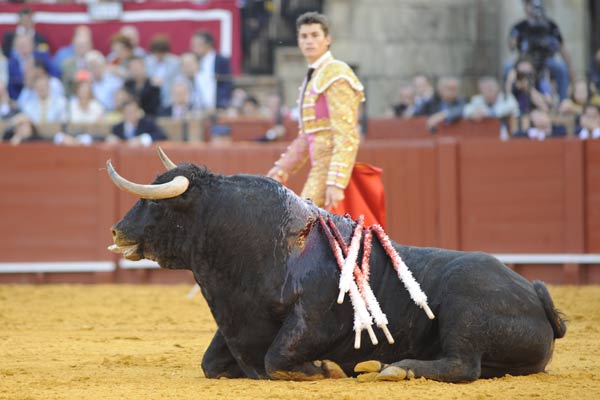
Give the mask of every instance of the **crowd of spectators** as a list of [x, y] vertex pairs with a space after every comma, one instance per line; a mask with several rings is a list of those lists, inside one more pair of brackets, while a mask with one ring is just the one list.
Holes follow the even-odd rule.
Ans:
[[502, 79], [491, 76], [478, 78], [476, 94], [467, 100], [461, 92], [461, 82], [457, 77], [441, 76], [436, 82], [421, 73], [399, 88], [397, 101], [393, 103], [387, 114], [402, 118], [427, 116], [427, 128], [434, 134], [441, 124], [450, 124], [461, 119], [478, 121], [484, 118], [495, 118], [501, 120], [502, 132], [509, 132], [516, 137], [527, 137], [540, 140], [551, 137], [575, 134], [583, 139], [600, 137], [600, 130], [597, 117], [600, 104], [600, 49], [596, 52], [585, 77], [574, 77], [570, 57], [557, 24], [546, 16], [542, 0], [524, 0], [526, 18], [514, 25], [510, 32], [508, 46], [516, 55], [504, 65]]
[[[31, 9], [23, 8], [18, 14], [18, 23], [15, 29], [4, 33], [0, 58], [0, 117], [7, 128], [3, 138], [13, 143], [41, 139], [34, 128], [42, 124], [112, 124], [112, 135], [106, 140], [113, 141], [119, 139], [134, 144], [146, 144], [167, 138], [153, 119], [164, 116], [176, 119], [196, 118], [220, 112], [229, 112], [233, 88], [229, 59], [217, 53], [212, 35], [200, 30], [190, 37], [189, 51], [180, 55], [172, 54], [168, 36], [159, 33], [151, 39], [148, 50], [140, 47], [137, 27], [125, 24], [110, 40], [110, 51], [106, 55], [96, 49], [90, 28], [84, 25], [76, 27], [70, 43], [51, 54], [46, 38], [35, 30]], [[99, 135], [72, 137], [62, 132], [53, 141], [66, 144], [100, 139]], [[25, 121], [31, 126], [28, 130], [19, 128], [25, 125]]]
[[[189, 51], [179, 55], [172, 54], [168, 35], [158, 34], [152, 38], [147, 49], [141, 48], [139, 35], [135, 26], [125, 25], [111, 37], [110, 51], [106, 55], [94, 48], [94, 39], [90, 28], [84, 25], [74, 28], [71, 42], [51, 54], [46, 37], [35, 30], [31, 9], [23, 8], [18, 14], [19, 21], [15, 29], [4, 33], [0, 58], [0, 118], [7, 128], [3, 139], [13, 142], [41, 139], [35, 127], [41, 124], [109, 124], [113, 126], [109, 140], [125, 140], [132, 144], [147, 144], [166, 137], [157, 123], [146, 123], [162, 116], [178, 121], [209, 116], [216, 135], [227, 130], [222, 126], [214, 126], [216, 114], [226, 117], [268, 118], [275, 126], [256, 139], [263, 141], [277, 140], [285, 136], [283, 117], [295, 114], [286, 108], [279, 93], [272, 93], [259, 101], [257, 97], [241, 88], [234, 88], [229, 60], [216, 51], [213, 37], [208, 32], [199, 31], [190, 36]], [[487, 118], [500, 119], [504, 131], [514, 136], [539, 139], [574, 134], [584, 138], [600, 137], [597, 115], [600, 104], [600, 49], [595, 53], [584, 78], [574, 76], [569, 53], [565, 45], [558, 25], [546, 16], [541, 0], [524, 0], [526, 18], [516, 23], [510, 31], [508, 45], [515, 56], [502, 67], [502, 77], [484, 76], [477, 79], [477, 93], [468, 99], [460, 79], [453, 76], [429, 77], [420, 73], [399, 88], [397, 100], [389, 108], [388, 115], [403, 118], [426, 116], [426, 125], [431, 133], [462, 119], [477, 121]], [[93, 134], [74, 137], [62, 133], [53, 139], [57, 143], [71, 144], [105, 139]], [[124, 110], [134, 102], [136, 110]]]

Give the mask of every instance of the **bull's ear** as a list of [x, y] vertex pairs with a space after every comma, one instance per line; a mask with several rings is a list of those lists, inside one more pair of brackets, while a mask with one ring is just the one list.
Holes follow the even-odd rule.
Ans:
[[192, 208], [196, 202], [198, 198], [197, 192], [197, 188], [191, 184], [186, 191], [181, 195], [167, 200], [173, 209], [177, 211], [186, 211]]

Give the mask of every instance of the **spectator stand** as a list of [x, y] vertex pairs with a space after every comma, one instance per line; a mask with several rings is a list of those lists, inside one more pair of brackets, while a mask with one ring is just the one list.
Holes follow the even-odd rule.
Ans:
[[[109, 53], [110, 37], [124, 25], [133, 25], [139, 30], [142, 47], [148, 48], [149, 42], [156, 32], [169, 32], [173, 53], [178, 54], [188, 51], [189, 39], [193, 33], [201, 29], [209, 32], [214, 36], [217, 49], [223, 55], [230, 58], [233, 73], [238, 75], [241, 70], [241, 50], [239, 40], [234, 40], [240, 36], [240, 23], [239, 10], [235, 2], [227, 1], [211, 1], [200, 4], [189, 1], [153, 1], [151, 2], [124, 2], [120, 4], [122, 11], [112, 15], [104, 15], [102, 19], [95, 19], [89, 10], [98, 5], [73, 4], [75, 3], [59, 4], [27, 3], [27, 7], [33, 10], [37, 30], [48, 38], [51, 53], [70, 42], [74, 28], [82, 24], [89, 25], [94, 39], [95, 48], [105, 54]], [[12, 29], [17, 21], [17, 12], [24, 6], [20, 4], [3, 4], [0, 13], [0, 33]]]

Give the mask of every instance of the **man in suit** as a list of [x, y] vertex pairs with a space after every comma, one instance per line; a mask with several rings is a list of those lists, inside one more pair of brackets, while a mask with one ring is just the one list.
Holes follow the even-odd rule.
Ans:
[[168, 140], [165, 134], [150, 117], [145, 116], [136, 101], [130, 100], [123, 103], [122, 110], [123, 121], [117, 124], [112, 127], [112, 136], [108, 137], [108, 142], [125, 141], [132, 146], [149, 146], [155, 141]]
[[161, 106], [166, 107], [171, 103], [171, 87], [176, 77], [180, 72], [181, 69], [179, 57], [171, 53], [171, 45], [168, 36], [162, 34], [158, 34], [151, 39], [150, 48], [150, 53], [145, 59], [147, 74], [153, 84], [161, 88]]
[[195, 54], [199, 61], [199, 71], [196, 75], [196, 84], [200, 89], [202, 96], [202, 102], [203, 108], [209, 110], [217, 108], [222, 109], [227, 108], [230, 102], [232, 89], [233, 86], [229, 59], [217, 53], [215, 49], [214, 39], [210, 33], [203, 31], [198, 31], [192, 37], [190, 43], [190, 49]]
[[146, 115], [155, 116], [158, 114], [161, 104], [160, 88], [152, 83], [146, 72], [144, 59], [140, 57], [134, 56], [129, 61], [128, 67], [130, 76], [124, 83], [124, 88], [130, 92], [138, 102]]
[[51, 76], [58, 77], [59, 73], [52, 62], [51, 58], [47, 52], [41, 52], [35, 49], [32, 37], [26, 34], [18, 34], [15, 38], [13, 50], [8, 61], [8, 88], [10, 96], [14, 101], [18, 98], [24, 85], [25, 73], [27, 66], [30, 66], [38, 60], [44, 64], [45, 68]]
[[36, 50], [42, 52], [48, 52], [49, 48], [47, 38], [43, 35], [34, 30], [33, 14], [32, 10], [28, 8], [23, 8], [18, 13], [18, 22], [14, 31], [8, 31], [4, 33], [2, 40], [2, 51], [7, 58], [10, 57], [15, 36], [20, 35], [29, 35], [34, 41]]
[[190, 96], [190, 91], [188, 83], [182, 80], [176, 80], [171, 87], [171, 91], [170, 96], [172, 100], [171, 104], [166, 107], [163, 107], [159, 113], [159, 117], [168, 117], [177, 120], [182, 120], [192, 116], [195, 112]]

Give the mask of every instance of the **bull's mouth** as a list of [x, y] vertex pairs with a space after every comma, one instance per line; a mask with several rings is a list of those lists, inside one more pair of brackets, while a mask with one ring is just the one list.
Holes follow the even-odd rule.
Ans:
[[122, 254], [124, 258], [132, 261], [136, 261], [142, 258], [138, 251], [139, 243], [127, 244], [119, 244], [115, 243], [107, 247], [109, 251], [117, 253]]

